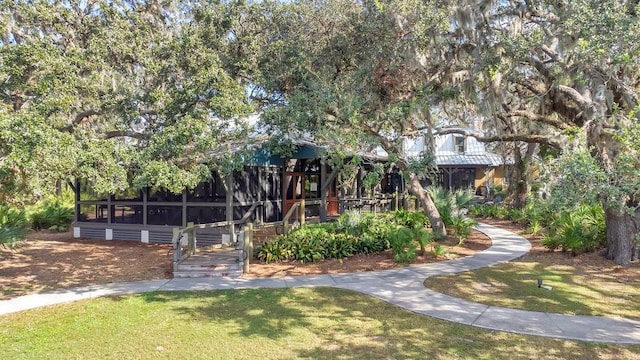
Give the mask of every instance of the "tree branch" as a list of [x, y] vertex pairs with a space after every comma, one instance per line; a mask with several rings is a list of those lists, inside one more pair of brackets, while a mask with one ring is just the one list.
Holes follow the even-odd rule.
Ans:
[[121, 137], [126, 137], [138, 139], [147, 139], [150, 137], [146, 134], [143, 134], [135, 132], [122, 130], [115, 130], [111, 131], [108, 131], [104, 133], [104, 139], [109, 139]]
[[76, 115], [71, 123], [65, 127], [57, 129], [61, 131], [72, 133], [74, 130], [75, 126], [79, 125], [80, 124], [87, 119], [92, 116], [100, 115], [104, 113], [103, 111], [91, 110], [86, 110], [76, 114]]
[[561, 149], [561, 145], [547, 136], [532, 134], [516, 134], [493, 136], [485, 137], [471, 131], [459, 129], [444, 129], [435, 131], [434, 135], [440, 135], [457, 134], [469, 137], [473, 137], [478, 141], [486, 143], [489, 142], [513, 142], [518, 141], [530, 143], [544, 144], [553, 147], [557, 149]]
[[508, 117], [525, 117], [533, 121], [542, 123], [550, 125], [562, 130], [570, 129], [570, 126], [564, 122], [559, 120], [537, 114], [533, 112], [525, 110], [513, 110], [503, 116]]
[[578, 91], [571, 87], [563, 85], [558, 85], [557, 88], [559, 92], [568, 96], [573, 100], [580, 106], [581, 110], [584, 110], [591, 106], [591, 101], [582, 96]]

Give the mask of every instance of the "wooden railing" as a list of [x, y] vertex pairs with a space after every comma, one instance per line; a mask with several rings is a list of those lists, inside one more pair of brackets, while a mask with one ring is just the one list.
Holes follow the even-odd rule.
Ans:
[[[198, 229], [207, 229], [225, 227], [229, 227], [229, 242], [235, 244], [238, 250], [243, 250], [239, 253], [248, 253], [244, 246], [246, 241], [244, 233], [237, 235], [235, 227], [247, 223], [249, 219], [259, 204], [255, 202], [247, 211], [240, 220], [230, 221], [224, 221], [212, 223], [200, 224], [188, 223], [186, 227], [180, 229], [175, 227], [172, 240], [173, 250], [173, 270], [177, 272], [178, 265], [190, 256], [196, 253], [197, 249], [197, 242], [196, 233]], [[186, 236], [187, 242], [183, 245], [183, 240]]]

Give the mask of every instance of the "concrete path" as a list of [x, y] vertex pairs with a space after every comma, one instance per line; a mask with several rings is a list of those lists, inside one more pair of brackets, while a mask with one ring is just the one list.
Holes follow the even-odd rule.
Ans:
[[480, 223], [477, 229], [492, 238], [492, 246], [485, 251], [464, 258], [443, 262], [419, 265], [390, 270], [342, 274], [249, 279], [228, 279], [224, 278], [156, 280], [91, 286], [40, 294], [28, 295], [0, 302], [0, 315], [50, 305], [103, 296], [139, 293], [154, 291], [181, 291], [227, 289], [282, 288], [313, 286], [329, 286], [351, 290], [370, 295], [414, 312], [457, 323], [495, 330], [524, 334], [578, 340], [612, 343], [640, 344], [640, 321], [617, 318], [566, 315], [518, 310], [485, 305], [451, 297], [425, 288], [423, 284], [424, 279], [431, 276], [456, 273], [502, 263], [521, 257], [530, 250], [530, 243], [522, 237], [505, 230]]

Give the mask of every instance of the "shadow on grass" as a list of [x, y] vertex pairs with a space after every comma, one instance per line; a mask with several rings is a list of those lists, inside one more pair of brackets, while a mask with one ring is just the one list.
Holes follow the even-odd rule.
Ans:
[[[161, 344], [169, 358], [234, 358], [391, 359], [449, 359], [453, 358], [484, 359], [559, 359], [632, 358], [640, 352], [640, 347], [592, 344], [497, 332], [451, 323], [416, 314], [374, 298], [346, 290], [331, 288], [226, 290], [193, 292], [159, 292], [90, 300], [30, 313], [17, 314], [3, 325], [8, 331], [0, 332], [0, 342], [14, 335], [13, 342], [23, 341], [18, 347], [41, 341], [43, 332], [56, 333], [31, 351], [62, 355], [58, 358], [87, 358], [86, 351], [96, 351], [96, 358], [122, 357], [119, 352], [143, 358], [157, 357], [157, 346]], [[116, 348], [105, 344], [122, 344]], [[96, 335], [102, 340], [95, 343]]]
[[[190, 321], [208, 321], [220, 324], [230, 335], [253, 339], [257, 337], [281, 342], [301, 358], [324, 359], [332, 358], [351, 359], [482, 358], [502, 357], [528, 359], [534, 354], [539, 358], [558, 358], [591, 359], [603, 356], [615, 358], [628, 356], [625, 350], [612, 346], [576, 342], [490, 331], [451, 323], [415, 314], [377, 299], [346, 290], [331, 288], [306, 288], [302, 289], [273, 289], [227, 290], [195, 292], [157, 292], [140, 295], [148, 303], [166, 303], [172, 310], [185, 317], [187, 328]], [[312, 332], [314, 341], [310, 343], [288, 344], [302, 332]]]
[[[453, 275], [430, 278], [425, 281], [425, 286], [452, 296], [460, 296], [472, 301], [477, 301], [487, 304], [528, 310], [580, 315], [621, 316], [620, 310], [626, 311], [628, 318], [634, 318], [633, 313], [640, 314], [640, 310], [633, 294], [624, 295], [607, 289], [604, 283], [576, 274], [573, 268], [569, 266], [556, 267], [552, 264], [529, 262], [515, 262]], [[538, 279], [542, 279], [544, 285], [553, 286], [551, 291], [538, 287]], [[625, 304], [624, 309], [620, 309], [621, 304]], [[612, 310], [607, 312], [607, 306]]]
[[258, 289], [254, 290], [226, 290], [187, 292], [153, 292], [140, 295], [146, 302], [166, 302], [170, 309], [187, 318], [191, 321], [213, 321], [224, 324], [231, 334], [247, 337], [256, 336], [275, 339], [290, 335], [290, 329], [307, 327], [310, 325], [306, 319], [305, 314], [307, 307], [297, 294], [283, 289]]

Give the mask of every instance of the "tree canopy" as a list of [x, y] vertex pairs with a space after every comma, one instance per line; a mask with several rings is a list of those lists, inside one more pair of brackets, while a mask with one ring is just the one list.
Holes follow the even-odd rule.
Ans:
[[55, 180], [78, 177], [91, 180], [96, 190], [107, 193], [130, 186], [162, 186], [178, 192], [187, 186], [194, 186], [211, 171], [203, 159], [205, 153], [225, 141], [243, 136], [247, 129], [238, 120], [250, 111], [244, 90], [225, 70], [217, 50], [225, 38], [202, 38], [193, 17], [193, 3], [166, 1], [123, 1], [74, 2], [58, 1], [14, 1], [0, 3], [0, 30], [2, 42], [0, 46], [0, 96], [2, 103], [0, 114], [0, 181], [5, 195], [19, 190], [31, 196], [36, 192], [46, 192], [55, 184]]

